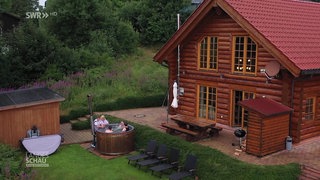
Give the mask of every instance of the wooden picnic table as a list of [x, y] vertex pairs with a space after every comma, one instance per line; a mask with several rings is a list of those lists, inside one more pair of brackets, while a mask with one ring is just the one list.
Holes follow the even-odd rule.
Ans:
[[171, 120], [175, 121], [179, 126], [180, 128], [184, 128], [189, 130], [197, 132], [199, 134], [198, 137], [199, 139], [203, 138], [208, 137], [208, 129], [214, 128], [213, 127], [217, 124], [213, 121], [207, 120], [195, 119], [195, 117], [192, 117], [180, 115], [176, 115], [171, 117]]

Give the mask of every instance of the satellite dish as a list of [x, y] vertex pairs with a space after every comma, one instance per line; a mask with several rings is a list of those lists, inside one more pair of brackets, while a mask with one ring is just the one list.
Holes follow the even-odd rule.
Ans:
[[268, 79], [272, 79], [274, 77], [279, 73], [280, 69], [280, 64], [276, 61], [272, 61], [268, 63], [267, 64], [265, 67], [265, 75], [266, 75]]

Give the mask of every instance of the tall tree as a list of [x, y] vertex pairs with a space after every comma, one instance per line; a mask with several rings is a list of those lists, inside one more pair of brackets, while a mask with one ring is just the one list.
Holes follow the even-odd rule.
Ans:
[[177, 29], [177, 14], [182, 12], [182, 23], [184, 18], [190, 15], [180, 11], [185, 7], [190, 5], [190, 0], [178, 0], [174, 1], [170, 0], [163, 0], [159, 1], [149, 0], [144, 0], [142, 1], [131, 1], [124, 6], [121, 11], [120, 16], [125, 19], [130, 21], [136, 31], [140, 33], [140, 39], [143, 44], [150, 44], [161, 43], [166, 42]]
[[104, 15], [99, 12], [99, 5], [97, 0], [88, 1], [84, 0], [48, 0], [46, 10], [49, 12], [56, 12], [58, 16], [50, 17], [45, 21], [48, 31], [55, 35], [58, 39], [64, 42], [68, 45], [72, 47], [78, 47], [89, 43], [90, 35], [90, 31], [100, 28], [102, 24], [100, 23], [104, 21]]
[[115, 15], [115, 14], [112, 10], [112, 3], [108, 0], [93, 0], [89, 1], [85, 0], [48, 0], [47, 5], [47, 11], [51, 12], [57, 12], [57, 16], [50, 18], [46, 21], [46, 26], [49, 32], [53, 34], [60, 40], [65, 43], [69, 46], [75, 48], [88, 45], [90, 43], [91, 35], [92, 31], [102, 30], [114, 35], [115, 30], [120, 25], [119, 19]]
[[[90, 49], [102, 54], [100, 47], [107, 46], [105, 50], [107, 52], [112, 56], [116, 56], [120, 54], [124, 54], [131, 53], [136, 47], [138, 38], [132, 27], [127, 24], [129, 23], [121, 22], [114, 11], [116, 9], [113, 5], [113, 0], [93, 0], [89, 1], [85, 0], [48, 0], [46, 10], [49, 12], [57, 12], [57, 16], [48, 18], [45, 22], [45, 26], [50, 33], [54, 35], [68, 46], [72, 48], [86, 47], [90, 45]], [[121, 6], [120, 1], [117, 6]]]
[[0, 10], [4, 10], [7, 11], [11, 10], [12, 4], [13, 3], [12, 0], [1, 0], [0, 3], [0, 7], [1, 9]]
[[23, 18], [25, 17], [27, 12], [31, 12], [35, 11], [39, 8], [39, 4], [38, 0], [1, 0], [0, 3], [0, 8], [1, 8], [6, 11], [17, 15]]
[[39, 28], [36, 21], [25, 21], [11, 33], [5, 34], [1, 38], [0, 42], [3, 47], [0, 54], [0, 67], [1, 65], [0, 77], [7, 77], [0, 79], [0, 87], [18, 87], [27, 83], [36, 81], [47, 72], [48, 67], [55, 65], [62, 71], [62, 70], [66, 73], [76, 69], [78, 64], [77, 59], [73, 58], [72, 51], [63, 48], [53, 37], [49, 36], [47, 32]]

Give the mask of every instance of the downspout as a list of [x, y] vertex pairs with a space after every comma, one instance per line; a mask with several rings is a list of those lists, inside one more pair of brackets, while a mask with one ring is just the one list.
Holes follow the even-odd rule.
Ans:
[[[178, 86], [178, 90], [179, 92], [180, 83], [179, 85], [180, 75], [180, 43], [177, 48], [177, 81], [176, 81]], [[177, 14], [177, 30], [179, 30], [180, 26], [180, 14]], [[179, 95], [181, 93], [178, 93], [178, 97]]]
[[[295, 79], [296, 79], [295, 76], [292, 80], [291, 87], [291, 105], [290, 105], [293, 110], [294, 108], [294, 95]], [[291, 110], [290, 114], [289, 123], [289, 136], [293, 137], [292, 136], [291, 132], [292, 126], [291, 128], [292, 124], [293, 113]]]

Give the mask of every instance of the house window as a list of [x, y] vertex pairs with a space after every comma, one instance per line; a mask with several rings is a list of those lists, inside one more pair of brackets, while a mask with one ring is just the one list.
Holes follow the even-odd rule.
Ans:
[[314, 120], [315, 114], [315, 98], [308, 98], [307, 100], [306, 98], [306, 103], [305, 116], [305, 120]]
[[199, 101], [198, 112], [198, 117], [201, 118], [211, 120], [215, 120], [216, 116], [216, 98], [217, 100], [216, 93], [216, 88], [205, 86], [201, 86], [203, 85], [199, 86], [198, 97]]
[[199, 68], [202, 69], [217, 69], [217, 63], [218, 55], [217, 57], [218, 52], [217, 47], [218, 38], [216, 37], [206, 37], [201, 41], [199, 49]]
[[238, 37], [234, 37], [234, 41], [233, 66], [233, 72], [241, 73], [246, 74], [255, 74], [257, 67], [257, 57], [256, 59], [257, 53], [257, 46], [255, 42], [249, 37], [245, 36], [236, 36]]

